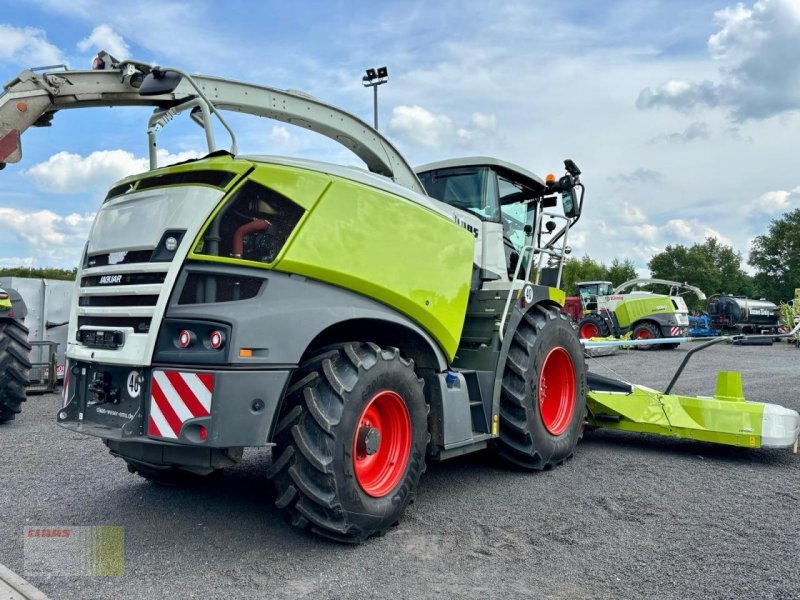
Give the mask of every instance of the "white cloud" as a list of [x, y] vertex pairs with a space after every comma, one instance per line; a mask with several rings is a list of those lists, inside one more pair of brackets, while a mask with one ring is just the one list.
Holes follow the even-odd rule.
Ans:
[[292, 135], [286, 127], [282, 125], [275, 125], [273, 127], [268, 135], [268, 139], [274, 142], [282, 143], [286, 143], [292, 139]]
[[76, 214], [60, 215], [50, 210], [24, 211], [19, 209], [2, 207], [0, 211], [0, 230], [15, 237], [26, 244], [33, 255], [34, 259], [4, 259], [16, 261], [33, 261], [26, 264], [53, 265], [63, 264], [73, 265], [78, 261], [80, 252], [88, 235], [89, 229], [94, 219], [94, 214]]
[[781, 190], [769, 191], [758, 197], [753, 204], [751, 212], [758, 213], [765, 213], [771, 215], [785, 212], [791, 209], [795, 205], [800, 203], [800, 186], [799, 186], [790, 191]]
[[60, 49], [47, 41], [45, 32], [41, 29], [28, 27], [18, 28], [4, 24], [0, 24], [0, 62], [11, 62], [25, 67], [44, 66], [63, 63], [64, 59]]
[[613, 176], [609, 176], [608, 180], [612, 182], [617, 182], [627, 184], [637, 183], [644, 184], [656, 184], [662, 179], [662, 175], [659, 171], [643, 168], [638, 168], [629, 173], [622, 173]]
[[[86, 157], [76, 154], [63, 151], [52, 156], [46, 161], [35, 165], [23, 172], [33, 179], [38, 189], [56, 194], [73, 194], [107, 188], [114, 182], [127, 176], [149, 170], [149, 159], [142, 157], [136, 157], [130, 152], [118, 149], [93, 152]], [[159, 166], [164, 166], [200, 156], [196, 151], [188, 151], [171, 154], [165, 150], [158, 150]]]
[[683, 132], [679, 132], [660, 135], [653, 138], [653, 142], [665, 141], [673, 143], [687, 143], [699, 139], [709, 139], [711, 136], [711, 131], [708, 124], [701, 121], [696, 121], [687, 126]]
[[432, 148], [443, 148], [455, 146], [466, 147], [478, 144], [489, 138], [497, 131], [497, 121], [495, 115], [476, 112], [472, 113], [468, 124], [461, 126], [456, 126], [452, 118], [445, 114], [436, 114], [421, 106], [417, 105], [409, 106], [402, 105], [394, 108], [388, 129], [395, 135], [409, 142]]
[[437, 115], [418, 105], [411, 106], [398, 106], [393, 109], [389, 127], [390, 131], [394, 134], [409, 141], [415, 142], [424, 146], [435, 147], [442, 145], [444, 140], [452, 136], [454, 129], [453, 121], [446, 115], [441, 114]]
[[83, 52], [93, 49], [106, 51], [114, 57], [121, 60], [126, 59], [130, 57], [130, 49], [124, 39], [107, 24], [101, 24], [94, 28], [90, 35], [86, 38], [78, 42], [77, 47]]
[[718, 83], [707, 80], [698, 82], [688, 79], [672, 79], [653, 89], [649, 87], [642, 90], [636, 102], [638, 108], [668, 107], [687, 112], [702, 106], [728, 108], [734, 120], [742, 122], [751, 119], [764, 119], [787, 112], [800, 110], [800, 61], [796, 60], [800, 53], [800, 3], [796, 0], [757, 0], [749, 9], [741, 3], [718, 11], [714, 15], [720, 29], [709, 37], [707, 47], [712, 58], [723, 63]]
[[713, 238], [722, 244], [733, 247], [734, 245], [729, 239], [716, 230], [701, 223], [696, 219], [687, 220], [679, 219], [672, 219], [666, 223], [665, 228], [668, 233], [683, 240], [693, 243], [702, 243], [708, 238]]
[[0, 257], [0, 268], [4, 268], [33, 267], [36, 263], [36, 258], [28, 256], [30, 257]]

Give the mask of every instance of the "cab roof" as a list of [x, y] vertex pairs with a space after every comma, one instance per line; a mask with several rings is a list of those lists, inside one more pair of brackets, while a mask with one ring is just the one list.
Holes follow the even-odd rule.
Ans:
[[418, 174], [441, 169], [464, 167], [490, 166], [513, 175], [515, 179], [527, 186], [536, 189], [544, 188], [546, 185], [542, 178], [528, 170], [518, 165], [492, 157], [479, 156], [477, 157], [467, 157], [450, 159], [434, 162], [419, 166], [413, 169]]

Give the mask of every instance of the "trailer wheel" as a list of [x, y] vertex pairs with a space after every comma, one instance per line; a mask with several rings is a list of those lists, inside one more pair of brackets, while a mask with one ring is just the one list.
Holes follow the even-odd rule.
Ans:
[[503, 374], [500, 404], [499, 455], [513, 464], [530, 470], [543, 470], [559, 465], [572, 456], [583, 431], [586, 408], [586, 370], [582, 347], [571, 328], [566, 317], [555, 308], [535, 305], [521, 320], [515, 332]]
[[413, 500], [419, 480], [425, 469], [425, 457], [429, 436], [427, 424], [428, 409], [423, 392], [423, 381], [416, 376], [413, 361], [403, 359], [396, 348], [383, 349], [373, 343], [349, 343], [331, 349], [309, 360], [299, 367], [288, 390], [274, 437], [273, 462], [267, 474], [276, 488], [276, 506], [284, 510], [293, 525], [341, 542], [359, 543], [375, 535], [382, 535], [399, 521], [407, 505]]
[[599, 314], [590, 314], [583, 317], [578, 323], [578, 329], [580, 338], [587, 339], [595, 337], [605, 337], [609, 335], [610, 331], [607, 323]]
[[26, 389], [29, 384], [31, 346], [28, 342], [28, 330], [21, 321], [14, 319], [2, 319], [0, 323], [0, 423], [12, 420], [21, 412], [21, 403], [26, 400]]
[[[660, 337], [660, 333], [656, 326], [648, 322], [639, 323], [633, 330], [632, 335], [633, 340], [656, 339]], [[645, 344], [636, 346], [637, 350], [647, 351], [659, 349], [659, 344]]]

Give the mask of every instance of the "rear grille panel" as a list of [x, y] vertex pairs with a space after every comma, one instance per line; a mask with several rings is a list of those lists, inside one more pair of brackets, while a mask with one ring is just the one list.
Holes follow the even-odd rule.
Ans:
[[126, 296], [83, 296], [79, 298], [79, 306], [84, 307], [113, 307], [118, 306], [123, 307], [132, 307], [155, 306], [159, 297], [158, 295], [130, 295]]
[[[85, 266], [89, 268], [113, 265], [124, 264], [145, 263], [151, 261], [153, 250], [137, 250], [135, 251], [113, 253], [104, 253], [93, 255], [87, 257]], [[118, 259], [110, 262], [112, 258]]]
[[135, 333], [149, 333], [152, 318], [146, 317], [108, 317], [78, 316], [78, 329], [85, 327], [103, 327], [124, 328], [129, 327], [133, 329]]
[[81, 278], [81, 287], [110, 286], [138, 285], [143, 284], [158, 284], [163, 283], [166, 277], [166, 272], [152, 272], [148, 273], [137, 273], [93, 275]]

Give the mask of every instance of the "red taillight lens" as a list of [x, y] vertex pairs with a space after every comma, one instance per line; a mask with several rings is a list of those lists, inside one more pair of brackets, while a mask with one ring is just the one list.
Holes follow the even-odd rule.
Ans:
[[211, 348], [216, 350], [222, 348], [225, 340], [224, 333], [218, 330], [215, 330], [210, 334], [209, 339], [209, 344]]
[[203, 441], [207, 440], [208, 432], [206, 427], [202, 426], [200, 426], [199, 431], [199, 436], [202, 441]]
[[194, 344], [196, 337], [194, 333], [188, 330], [181, 330], [179, 333], [177, 343], [180, 348], [189, 348]]

